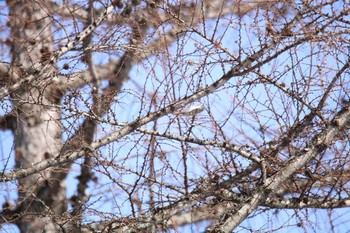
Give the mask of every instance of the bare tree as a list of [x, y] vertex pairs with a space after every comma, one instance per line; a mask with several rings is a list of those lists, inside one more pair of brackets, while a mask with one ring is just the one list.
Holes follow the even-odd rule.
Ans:
[[[185, 231], [230, 232], [239, 230], [268, 232], [286, 228], [323, 229], [325, 221], [333, 231], [345, 226], [336, 221], [337, 209], [349, 207], [350, 154], [349, 133], [350, 118], [349, 57], [350, 4], [345, 1], [322, 0], [314, 1], [206, 0], [198, 1], [108, 0], [92, 1], [8, 0], [1, 4], [1, 55], [0, 72], [2, 117], [0, 123], [5, 138], [9, 129], [13, 136], [13, 145], [1, 145], [12, 153], [2, 153], [1, 189], [6, 193], [1, 212], [1, 224], [15, 224], [21, 232], [152, 232]], [[319, 218], [322, 209], [328, 210], [327, 215]]]

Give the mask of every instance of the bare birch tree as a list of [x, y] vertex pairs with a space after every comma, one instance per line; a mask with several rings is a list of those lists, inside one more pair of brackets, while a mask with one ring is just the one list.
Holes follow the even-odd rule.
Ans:
[[[269, 232], [282, 229], [324, 229], [337, 230], [349, 222], [337, 222], [339, 211], [350, 206], [350, 149], [349, 139], [350, 117], [349, 59], [350, 4], [346, 1], [320, 0], [315, 1], [205, 0], [200, 1], [124, 0], [77, 1], [69, 0], [8, 0], [1, 3], [0, 30], [1, 57], [0, 66], [1, 130], [2, 148], [0, 177], [2, 197], [1, 225], [13, 230], [17, 227], [22, 232], [215, 232], [250, 231]], [[327, 210], [327, 215], [320, 215], [323, 209]]]

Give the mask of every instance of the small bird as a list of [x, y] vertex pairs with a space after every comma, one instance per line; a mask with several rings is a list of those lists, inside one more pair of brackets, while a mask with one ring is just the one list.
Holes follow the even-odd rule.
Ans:
[[182, 111], [175, 112], [175, 114], [179, 115], [180, 114], [188, 116], [192, 116], [201, 112], [204, 110], [204, 104], [200, 103], [202, 104], [197, 105], [193, 105]]

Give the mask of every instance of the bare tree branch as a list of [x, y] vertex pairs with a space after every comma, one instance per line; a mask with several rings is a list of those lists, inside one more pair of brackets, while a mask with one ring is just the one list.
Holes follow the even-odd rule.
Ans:
[[[344, 1], [253, 1], [220, 0], [216, 1], [112, 0], [91, 1], [9, 0], [0, 6], [2, 14], [0, 25], [0, 81], [1, 111], [0, 124], [2, 173], [0, 179], [4, 191], [0, 222], [5, 231], [13, 231], [17, 226], [20, 232], [44, 231], [51, 232], [145, 232], [188, 231], [227, 232], [243, 230], [265, 232], [288, 230], [341, 231], [348, 221], [340, 208], [349, 208], [350, 158], [349, 150], [350, 102], [348, 73], [350, 64], [349, 51], [350, 5]], [[266, 218], [266, 223], [256, 220]]]
[[238, 210], [234, 209], [226, 213], [222, 221], [217, 221], [212, 227], [207, 230], [210, 232], [227, 232], [231, 231], [247, 217], [251, 213], [272, 193], [276, 193], [283, 182], [284, 182], [296, 171], [304, 166], [318, 154], [328, 148], [332, 144], [336, 134], [340, 130], [344, 130], [349, 123], [350, 119], [350, 104], [343, 108], [333, 119], [330, 125], [326, 127], [323, 131], [312, 139], [312, 143], [299, 152], [296, 156], [291, 158], [283, 169], [282, 169], [274, 175], [270, 177], [266, 180], [264, 185], [260, 186], [252, 195], [249, 201], [242, 205]]

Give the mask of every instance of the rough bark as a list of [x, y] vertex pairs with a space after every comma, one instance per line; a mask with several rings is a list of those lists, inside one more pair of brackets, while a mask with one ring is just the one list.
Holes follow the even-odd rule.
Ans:
[[[49, 81], [42, 81], [38, 76], [34, 83], [28, 83], [22, 86], [12, 94], [14, 114], [17, 118], [17, 125], [13, 131], [15, 143], [16, 168], [27, 168], [38, 162], [57, 156], [60, 152], [63, 144], [61, 136], [62, 130], [60, 119], [60, 113], [57, 109], [48, 107], [52, 104], [56, 104], [60, 97], [60, 93], [55, 90], [55, 86]], [[51, 29], [51, 19], [44, 1], [7, 1], [10, 7], [12, 42], [12, 67], [18, 67], [22, 73], [13, 81], [15, 82], [29, 74], [37, 72], [35, 65], [47, 63], [53, 52], [53, 35]], [[20, 218], [17, 224], [22, 232], [34, 232], [40, 229], [49, 232], [56, 232], [60, 229], [50, 213], [61, 214], [67, 210], [66, 187], [64, 180], [53, 179], [54, 173], [61, 172], [66, 173], [66, 170], [58, 168], [50, 171], [44, 171], [22, 178], [18, 180], [18, 210], [25, 216]], [[44, 76], [49, 76], [57, 70], [52, 66]]]

